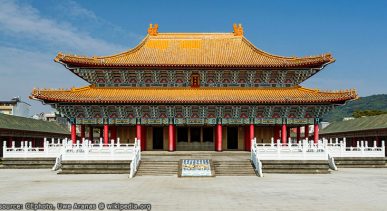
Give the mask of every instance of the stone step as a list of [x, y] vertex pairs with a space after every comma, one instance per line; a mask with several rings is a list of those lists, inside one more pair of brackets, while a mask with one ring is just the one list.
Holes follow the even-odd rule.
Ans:
[[262, 172], [265, 173], [280, 173], [286, 174], [284, 173], [291, 174], [326, 174], [330, 173], [328, 161], [310, 160], [262, 160]]
[[139, 168], [135, 176], [162, 176], [177, 175], [178, 171], [178, 161], [163, 161], [157, 160], [149, 161], [145, 161], [141, 160]]
[[61, 171], [58, 172], [58, 174], [129, 174], [130, 170], [130, 165], [131, 161], [126, 161], [104, 160], [90, 160], [86, 161], [82, 160], [76, 160], [72, 161], [62, 161]]
[[13, 166], [15, 165], [7, 166], [2, 165], [0, 168], [1, 169], [50, 169], [55, 165], [21, 165]]
[[128, 170], [117, 170], [113, 171], [109, 170], [88, 170], [78, 169], [76, 170], [63, 170], [58, 172], [58, 174], [128, 174], [131, 172]]
[[53, 167], [55, 163], [55, 158], [3, 158], [2, 163], [3, 167], [1, 168], [8, 169], [6, 168], [13, 169], [49, 169]]
[[329, 166], [328, 164], [314, 165], [275, 165], [265, 164], [267, 165], [262, 165], [262, 169], [322, 169], [329, 168]]
[[262, 172], [265, 173], [271, 173], [288, 174], [328, 174], [331, 172], [327, 169], [263, 169]]
[[338, 165], [336, 164], [338, 168], [386, 168], [387, 166], [387, 165], [359, 165], [361, 164], [353, 165]]
[[335, 158], [335, 162], [338, 167], [341, 168], [382, 168], [386, 166], [386, 159], [382, 157], [345, 157], [343, 158]]
[[256, 176], [255, 172], [251, 163], [248, 159], [243, 159], [245, 160], [241, 160], [231, 161], [233, 160], [227, 161], [213, 161], [214, 166], [215, 170], [215, 175], [218, 176]]
[[62, 165], [61, 169], [106, 169], [110, 170], [121, 169], [130, 169], [130, 165], [126, 166], [127, 165], [123, 166], [118, 165], [114, 166], [101, 166], [85, 165]]

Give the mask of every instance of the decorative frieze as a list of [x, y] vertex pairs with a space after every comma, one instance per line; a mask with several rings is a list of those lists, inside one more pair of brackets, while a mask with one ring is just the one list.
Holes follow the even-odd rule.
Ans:
[[332, 109], [333, 105], [310, 105], [306, 106], [298, 105], [239, 105], [235, 106], [215, 105], [208, 106], [190, 105], [97, 105], [67, 105], [57, 105], [58, 111], [69, 118], [74, 118], [77, 122], [81, 121], [85, 124], [95, 124], [95, 119], [108, 119], [110, 124], [136, 124], [136, 119], [141, 119], [141, 124], [155, 124], [158, 122], [168, 124], [170, 119], [178, 124], [216, 124], [217, 120], [225, 124], [249, 124], [252, 122], [255, 124], [282, 124], [282, 120], [286, 119], [288, 124], [304, 124], [316, 118], [321, 118], [322, 115]]
[[111, 69], [91, 69], [77, 68], [72, 71], [93, 85], [104, 87], [109, 86], [129, 86], [140, 87], [144, 86], [153, 87], [165, 86], [176, 87], [187, 87], [191, 86], [191, 75], [195, 73], [199, 74], [201, 87], [224, 87], [228, 86], [251, 87], [284, 87], [297, 85], [317, 72], [318, 71], [312, 69], [300, 70], [147, 70]]

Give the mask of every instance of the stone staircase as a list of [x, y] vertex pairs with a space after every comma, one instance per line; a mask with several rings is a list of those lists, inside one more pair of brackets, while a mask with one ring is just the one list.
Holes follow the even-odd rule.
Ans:
[[2, 161], [2, 168], [7, 169], [51, 169], [55, 164], [55, 158], [3, 158]]
[[348, 157], [344, 158], [333, 158], [335, 159], [335, 163], [338, 168], [385, 168], [386, 166], [386, 159], [383, 157], [371, 157], [367, 158], [363, 157], [364, 158], [358, 157]]
[[251, 163], [250, 160], [246, 159], [247, 160], [237, 160], [217, 161], [213, 161], [215, 170], [215, 175], [218, 176], [256, 176], [255, 172]]
[[288, 160], [290, 161], [282, 160], [262, 160], [262, 171], [264, 174], [267, 173], [273, 173], [296, 174], [326, 174], [330, 173], [328, 161], [324, 161], [304, 160]]
[[131, 161], [111, 161], [107, 160], [97, 161], [81, 161], [77, 160], [79, 161], [62, 161], [61, 171], [58, 171], [58, 174], [129, 174], [130, 172], [130, 165]]
[[161, 176], [178, 175], [179, 167], [179, 161], [182, 159], [208, 159], [212, 160], [215, 172], [215, 176], [256, 176], [253, 168], [250, 162], [249, 157], [249, 152], [238, 151], [232, 152], [224, 152], [194, 151], [177, 151], [172, 153], [168, 152], [144, 152], [142, 155], [142, 159], [138, 170], [136, 176]]
[[178, 171], [178, 161], [176, 160], [169, 160], [171, 161], [163, 160], [141, 160], [139, 168], [136, 174], [136, 176], [169, 176], [176, 175], [177, 177]]

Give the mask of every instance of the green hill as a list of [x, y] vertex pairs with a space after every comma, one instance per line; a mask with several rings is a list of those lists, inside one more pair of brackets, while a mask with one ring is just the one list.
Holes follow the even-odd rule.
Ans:
[[381, 94], [379, 95], [375, 95], [364, 97], [362, 97], [357, 100], [351, 101], [346, 104], [343, 106], [339, 106], [335, 108], [335, 109], [323, 116], [323, 121], [333, 122], [334, 121], [340, 121], [345, 117], [351, 117], [354, 111], [359, 111], [372, 110], [383, 111], [387, 112], [387, 94]]

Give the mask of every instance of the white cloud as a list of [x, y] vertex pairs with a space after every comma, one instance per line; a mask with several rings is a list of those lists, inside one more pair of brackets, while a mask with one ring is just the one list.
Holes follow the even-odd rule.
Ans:
[[[40, 15], [38, 10], [28, 5], [21, 5], [14, 1], [0, 1], [0, 30], [4, 33], [13, 34], [17, 36], [35, 39], [44, 42], [48, 42], [55, 46], [61, 46], [65, 49], [75, 49], [82, 54], [91, 52], [100, 55], [115, 53], [125, 48], [124, 47], [113, 44], [100, 39], [97, 39], [66, 22], [46, 18]], [[82, 9], [78, 4], [72, 7], [75, 8], [79, 8], [75, 11], [79, 14], [86, 15], [90, 17], [96, 17], [94, 13], [89, 12], [85, 9]]]
[[[33, 106], [31, 114], [49, 110], [52, 108], [43, 105], [37, 101], [29, 100], [28, 98], [33, 88], [69, 88], [73, 86], [85, 86], [87, 83], [67, 70], [61, 65], [53, 61], [57, 51], [64, 49], [83, 54], [92, 53], [98, 55], [106, 55], [120, 51], [125, 48], [94, 37], [65, 21], [47, 18], [40, 14], [39, 10], [29, 5], [14, 1], [0, 0], [0, 35], [7, 35], [8, 40], [0, 40], [4, 44], [0, 46], [0, 91], [0, 100], [5, 100], [10, 99], [15, 96], [20, 96]], [[98, 21], [95, 14], [81, 7], [76, 3], [72, 4], [69, 0], [70, 7], [75, 14], [89, 19]], [[27, 45], [30, 41], [34, 42], [37, 45]], [[42, 45], [49, 46], [49, 50], [42, 48]]]
[[95, 21], [99, 20], [94, 12], [84, 8], [76, 2], [71, 0], [67, 0], [69, 1], [63, 1], [61, 2], [65, 5], [61, 5], [65, 8], [62, 8], [70, 15], [68, 16], [76, 17], [80, 17], [89, 19]]
[[19, 96], [32, 105], [32, 114], [50, 110], [50, 107], [45, 107], [38, 101], [29, 100], [28, 98], [33, 88], [70, 88], [73, 86], [83, 86], [88, 84], [76, 76], [59, 64], [53, 61], [53, 55], [36, 51], [28, 51], [10, 47], [0, 47], [0, 91], [0, 100], [8, 100], [15, 96]]

